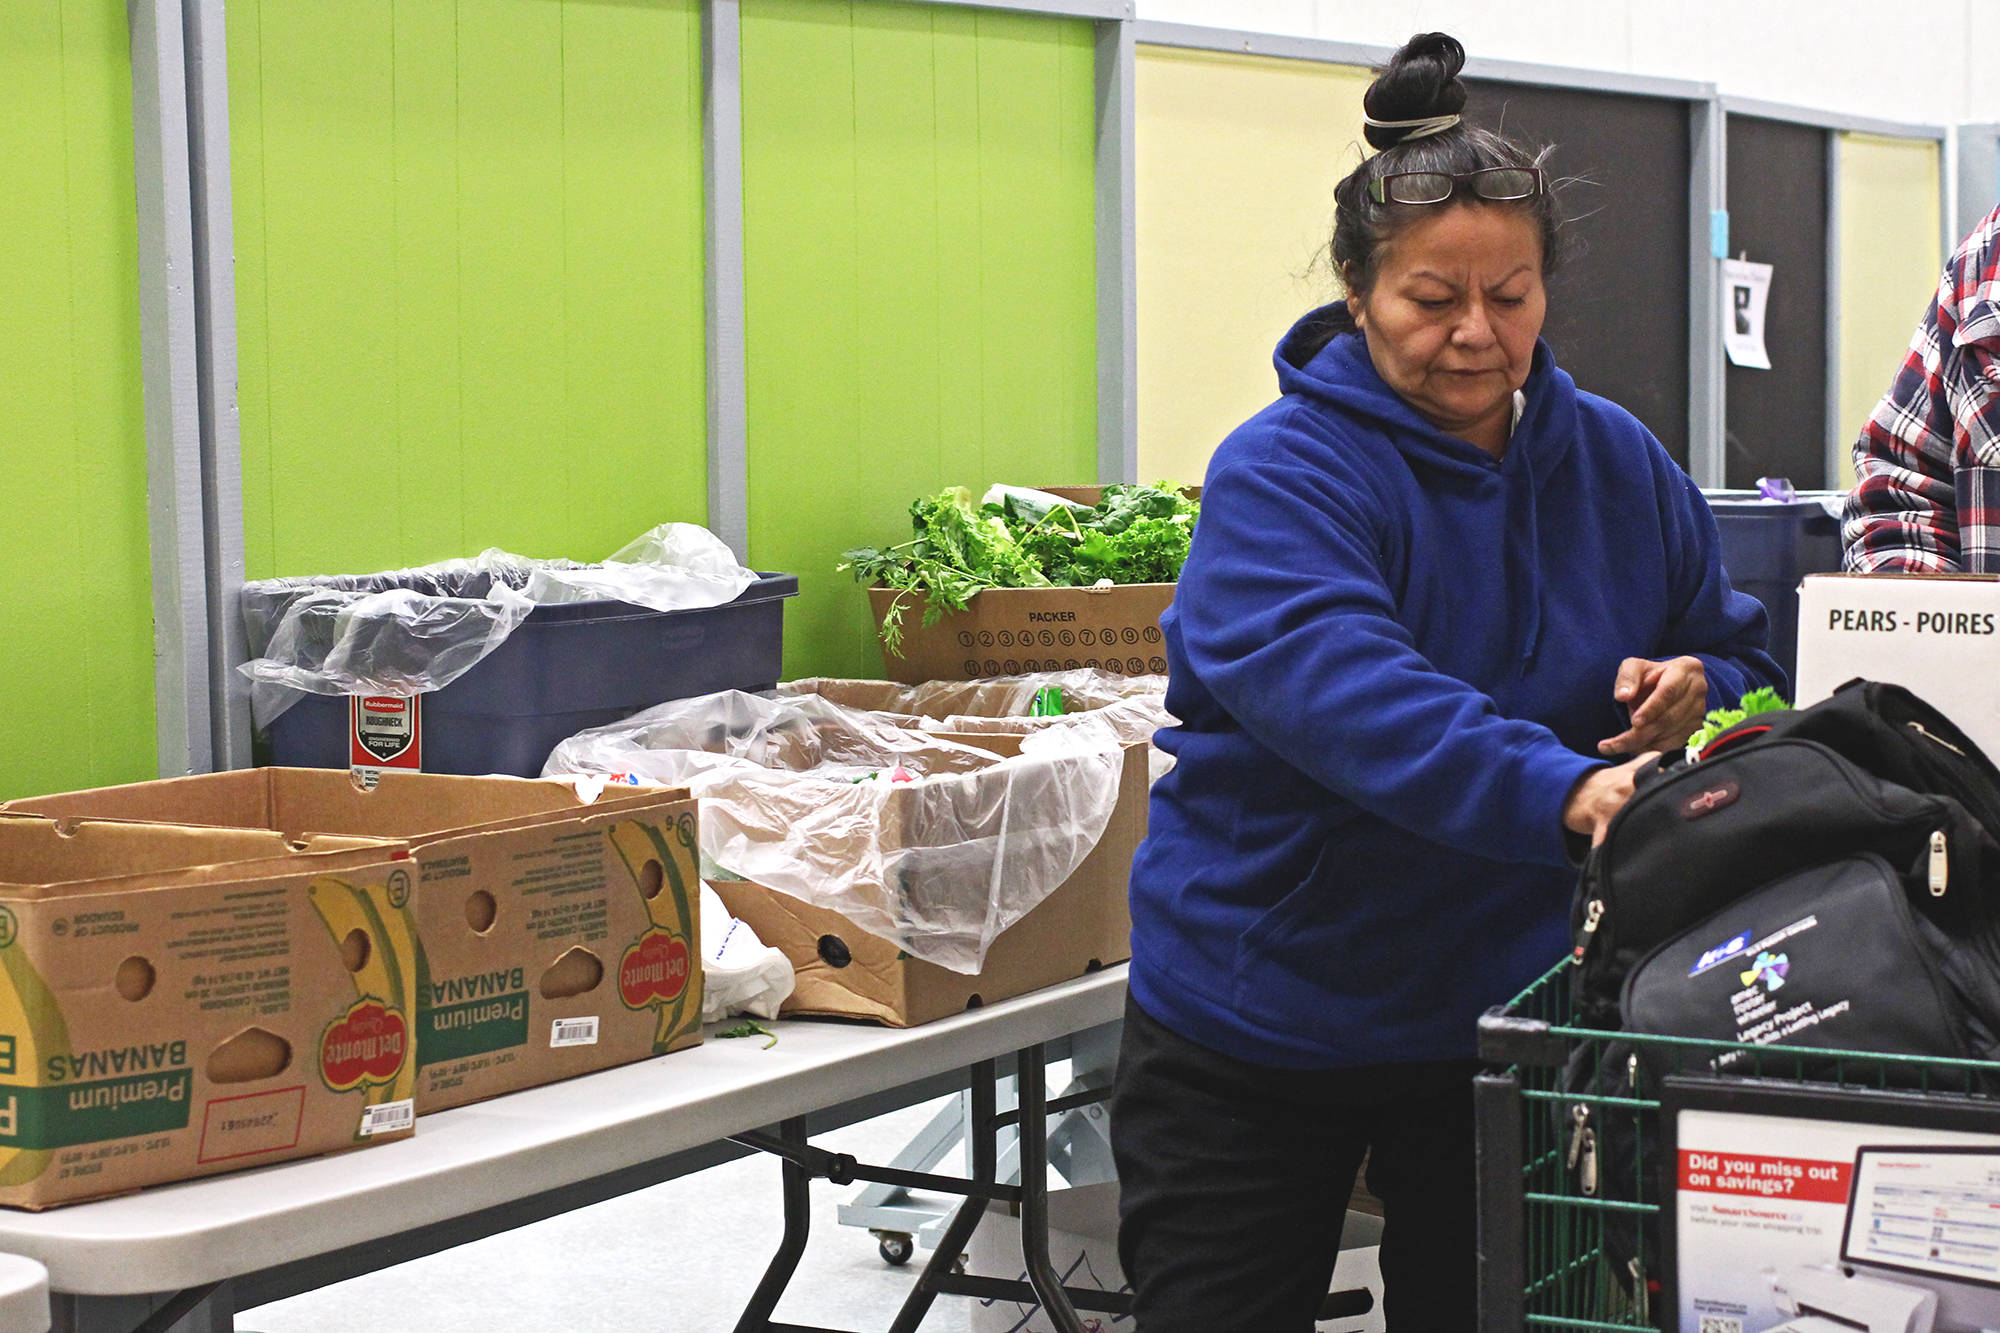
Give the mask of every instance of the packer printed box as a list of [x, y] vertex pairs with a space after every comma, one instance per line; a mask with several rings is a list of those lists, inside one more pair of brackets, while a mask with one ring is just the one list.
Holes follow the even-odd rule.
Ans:
[[416, 856], [414, 974], [417, 1111], [438, 1110], [691, 1046], [702, 1040], [695, 802], [681, 789], [611, 789], [601, 801], [585, 805], [566, 784], [513, 778], [385, 772], [372, 792], [340, 770], [275, 768], [213, 774], [11, 802], [7, 808], [48, 814], [270, 830], [289, 836], [332, 834], [405, 839]]
[[[1090, 668], [1120, 675], [1166, 674], [1167, 668], [1160, 618], [1173, 600], [1176, 584], [1116, 584], [1100, 588], [993, 588], [973, 596], [963, 612], [946, 612], [936, 624], [923, 624], [928, 601], [919, 595], [904, 601], [902, 655], [882, 651], [885, 669], [890, 680], [905, 684]], [[1096, 505], [1103, 487], [1044, 487], [1049, 493], [1083, 504]], [[879, 627], [897, 596], [892, 589], [870, 588], [871, 609]]]
[[401, 843], [345, 837], [293, 841], [273, 832], [56, 820], [0, 815], [0, 1204], [39, 1208], [154, 1184], [385, 1141], [411, 1133], [413, 1088], [414, 861]]

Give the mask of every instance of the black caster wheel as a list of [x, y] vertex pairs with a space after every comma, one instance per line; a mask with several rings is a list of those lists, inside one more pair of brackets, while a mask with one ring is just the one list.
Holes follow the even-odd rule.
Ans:
[[878, 1250], [883, 1260], [890, 1265], [899, 1267], [907, 1264], [916, 1252], [913, 1237], [907, 1233], [877, 1231], [873, 1233], [878, 1238]]

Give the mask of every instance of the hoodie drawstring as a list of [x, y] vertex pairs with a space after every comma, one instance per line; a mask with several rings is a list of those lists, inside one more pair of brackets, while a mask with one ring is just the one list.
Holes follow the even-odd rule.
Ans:
[[1519, 470], [1510, 477], [1510, 489], [1525, 488], [1525, 505], [1510, 503], [1509, 508], [1517, 524], [1525, 517], [1525, 540], [1510, 542], [1509, 547], [1516, 562], [1525, 564], [1510, 581], [1519, 591], [1516, 595], [1525, 614], [1521, 663], [1524, 672], [1535, 656], [1538, 648], [1542, 622], [1537, 484], [1530, 453], [1524, 449], [1519, 455]]

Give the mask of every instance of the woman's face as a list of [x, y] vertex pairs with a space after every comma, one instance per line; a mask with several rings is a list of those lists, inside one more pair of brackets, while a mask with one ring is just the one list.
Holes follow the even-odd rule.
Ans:
[[1373, 288], [1348, 303], [1379, 375], [1431, 423], [1498, 456], [1509, 434], [1512, 394], [1525, 383], [1546, 311], [1540, 236], [1533, 218], [1519, 209], [1453, 203], [1445, 205], [1411, 223], [1383, 246]]

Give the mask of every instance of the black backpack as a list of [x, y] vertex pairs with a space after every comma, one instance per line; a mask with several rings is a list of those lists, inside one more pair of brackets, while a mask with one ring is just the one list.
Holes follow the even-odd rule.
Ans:
[[1914, 910], [1995, 969], [2000, 963], [2000, 771], [1943, 715], [1900, 686], [1854, 680], [1810, 708], [1756, 715], [1709, 743], [1697, 764], [1673, 759], [1641, 774], [1633, 796], [1585, 862], [1571, 916], [1578, 969], [1572, 988], [1586, 1027], [1621, 1028], [1625, 980], [1642, 957], [1748, 894], [1793, 872], [1862, 855], [1875, 854], [1905, 878]]
[[[1577, 1024], [1606, 1031], [1767, 1046], [1782, 1053], [1769, 1067], [1761, 1054], [1613, 1038], [1579, 1044], [1563, 1076], [1569, 1099], [1554, 1108], [1574, 1188], [1583, 1195], [1633, 1201], [1650, 1193], [1657, 1150], [1642, 1116], [1615, 1110], [1617, 1099], [1650, 1099], [1673, 1071], [1817, 1078], [1837, 1073], [1814, 1050], [1857, 1050], [1972, 1060], [2000, 1059], [2000, 772], [1947, 718], [1901, 687], [1855, 680], [1810, 708], [1754, 716], [1711, 742], [1693, 764], [1676, 758], [1647, 771], [1583, 868], [1574, 911]], [[1639, 1228], [1628, 1212], [1607, 1216], [1604, 1242], [1620, 1276], [1638, 1283]], [[1923, 1081], [1921, 1067], [1886, 1062], [1869, 1073], [1888, 1085]], [[1992, 1080], [1973, 1074], [1961, 1089], [2000, 1092]]]

